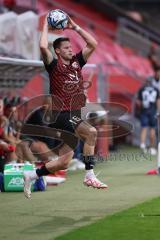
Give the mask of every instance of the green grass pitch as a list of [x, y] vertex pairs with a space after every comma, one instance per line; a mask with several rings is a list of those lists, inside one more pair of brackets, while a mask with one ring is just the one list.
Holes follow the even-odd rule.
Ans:
[[160, 239], [159, 223], [160, 215], [160, 199], [157, 198], [151, 201], [141, 204], [137, 206], [105, 218], [95, 223], [85, 227], [79, 229], [60, 237], [57, 237], [56, 240], [69, 240], [73, 239], [77, 240], [81, 240], [85, 239], [90, 240], [99, 240], [103, 239], [112, 240], [118, 239], [119, 240], [139, 240], [137, 239], [145, 240], [149, 240], [153, 239], [156, 240]]
[[[159, 203], [158, 199], [153, 201], [153, 205], [149, 203], [148, 207], [141, 205], [128, 211], [120, 212], [136, 205], [160, 196], [160, 180], [158, 176], [146, 176], [146, 172], [150, 169], [156, 167], [156, 158], [151, 158], [148, 156], [142, 156], [137, 148], [121, 148], [117, 154], [111, 155], [109, 161], [97, 165], [95, 171], [100, 172], [99, 177], [102, 181], [106, 182], [110, 187], [107, 191], [91, 189], [82, 185], [84, 175], [83, 171], [68, 173], [67, 181], [62, 185], [55, 187], [48, 187], [47, 192], [39, 192], [33, 193], [31, 200], [24, 199], [23, 193], [0, 193], [0, 239], [9, 240], [52, 240], [63, 235], [69, 233], [61, 239], [68, 239], [72, 240], [81, 239], [112, 239], [125, 240], [127, 236], [131, 240], [132, 235], [136, 236], [134, 239], [145, 239], [152, 234], [151, 230], [158, 232], [159, 214]], [[81, 228], [77, 233], [68, 232]], [[144, 236], [138, 238], [136, 232]], [[89, 234], [91, 228], [93, 231], [92, 235]], [[156, 234], [154, 240], [158, 240]], [[72, 236], [73, 233], [74, 238], [67, 236]]]

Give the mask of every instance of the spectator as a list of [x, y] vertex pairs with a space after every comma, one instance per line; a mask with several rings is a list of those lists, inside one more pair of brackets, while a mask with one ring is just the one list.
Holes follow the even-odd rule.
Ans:
[[17, 157], [15, 153], [16, 139], [12, 134], [9, 129], [8, 120], [6, 117], [2, 116], [0, 116], [0, 156], [5, 158], [5, 163], [16, 161], [17, 161]]
[[137, 103], [140, 108], [140, 119], [141, 125], [140, 144], [140, 148], [145, 152], [147, 151], [146, 146], [147, 129], [149, 128], [150, 142], [150, 153], [151, 155], [155, 155], [156, 153], [155, 145], [156, 139], [156, 130], [155, 132], [156, 126], [156, 119], [157, 105], [159, 110], [160, 108], [160, 94], [158, 90], [152, 85], [152, 78], [148, 77], [150, 78], [147, 78], [145, 83], [144, 86], [142, 86], [138, 92]]

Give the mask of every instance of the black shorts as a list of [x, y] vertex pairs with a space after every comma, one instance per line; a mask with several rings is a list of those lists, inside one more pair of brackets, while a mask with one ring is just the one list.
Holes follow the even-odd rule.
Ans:
[[[59, 146], [62, 146], [63, 143], [66, 143], [68, 145], [74, 150], [78, 142], [77, 136], [76, 138], [75, 134], [74, 136], [75, 130], [83, 120], [81, 118], [81, 110], [75, 110], [73, 111], [60, 111], [62, 112], [56, 111], [52, 111], [52, 113], [50, 117], [50, 123], [48, 127], [44, 127], [43, 131], [41, 132], [41, 128], [40, 131], [39, 129], [38, 136], [40, 132], [44, 134], [41, 135], [44, 137], [37, 136], [33, 134], [34, 135], [26, 135], [23, 140], [29, 142], [30, 147], [33, 141], [40, 141], [45, 142], [48, 146], [50, 148], [55, 148]], [[31, 130], [33, 131], [38, 127], [42, 127], [40, 126], [32, 126], [30, 127], [35, 128]], [[60, 130], [60, 137], [55, 137], [59, 135], [59, 131], [58, 130]], [[54, 129], [53, 130], [52, 132], [50, 128]]]
[[83, 120], [81, 118], [81, 110], [76, 110], [72, 111], [60, 111], [62, 112], [56, 111], [52, 111], [52, 115], [51, 124], [49, 124], [49, 127], [53, 128], [58, 129], [64, 130], [73, 133], [75, 133], [75, 130]]

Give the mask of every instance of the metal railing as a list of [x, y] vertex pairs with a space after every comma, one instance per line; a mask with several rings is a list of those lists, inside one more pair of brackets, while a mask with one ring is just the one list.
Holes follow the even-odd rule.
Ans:
[[143, 55], [146, 56], [149, 54], [152, 46], [152, 43], [155, 42], [159, 45], [159, 47], [157, 47], [157, 55], [159, 55], [158, 53], [160, 52], [160, 35], [150, 31], [144, 28], [137, 23], [130, 21], [127, 19], [123, 18], [119, 18], [118, 23], [117, 37], [117, 41], [121, 44], [129, 47], [134, 49]]

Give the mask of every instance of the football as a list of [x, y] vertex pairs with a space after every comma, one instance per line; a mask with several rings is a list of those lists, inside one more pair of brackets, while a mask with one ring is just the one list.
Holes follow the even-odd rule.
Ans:
[[54, 29], [65, 29], [67, 27], [68, 23], [68, 17], [66, 13], [59, 9], [55, 9], [57, 10], [53, 10], [48, 13], [48, 17], [47, 18], [49, 26], [50, 26]]

